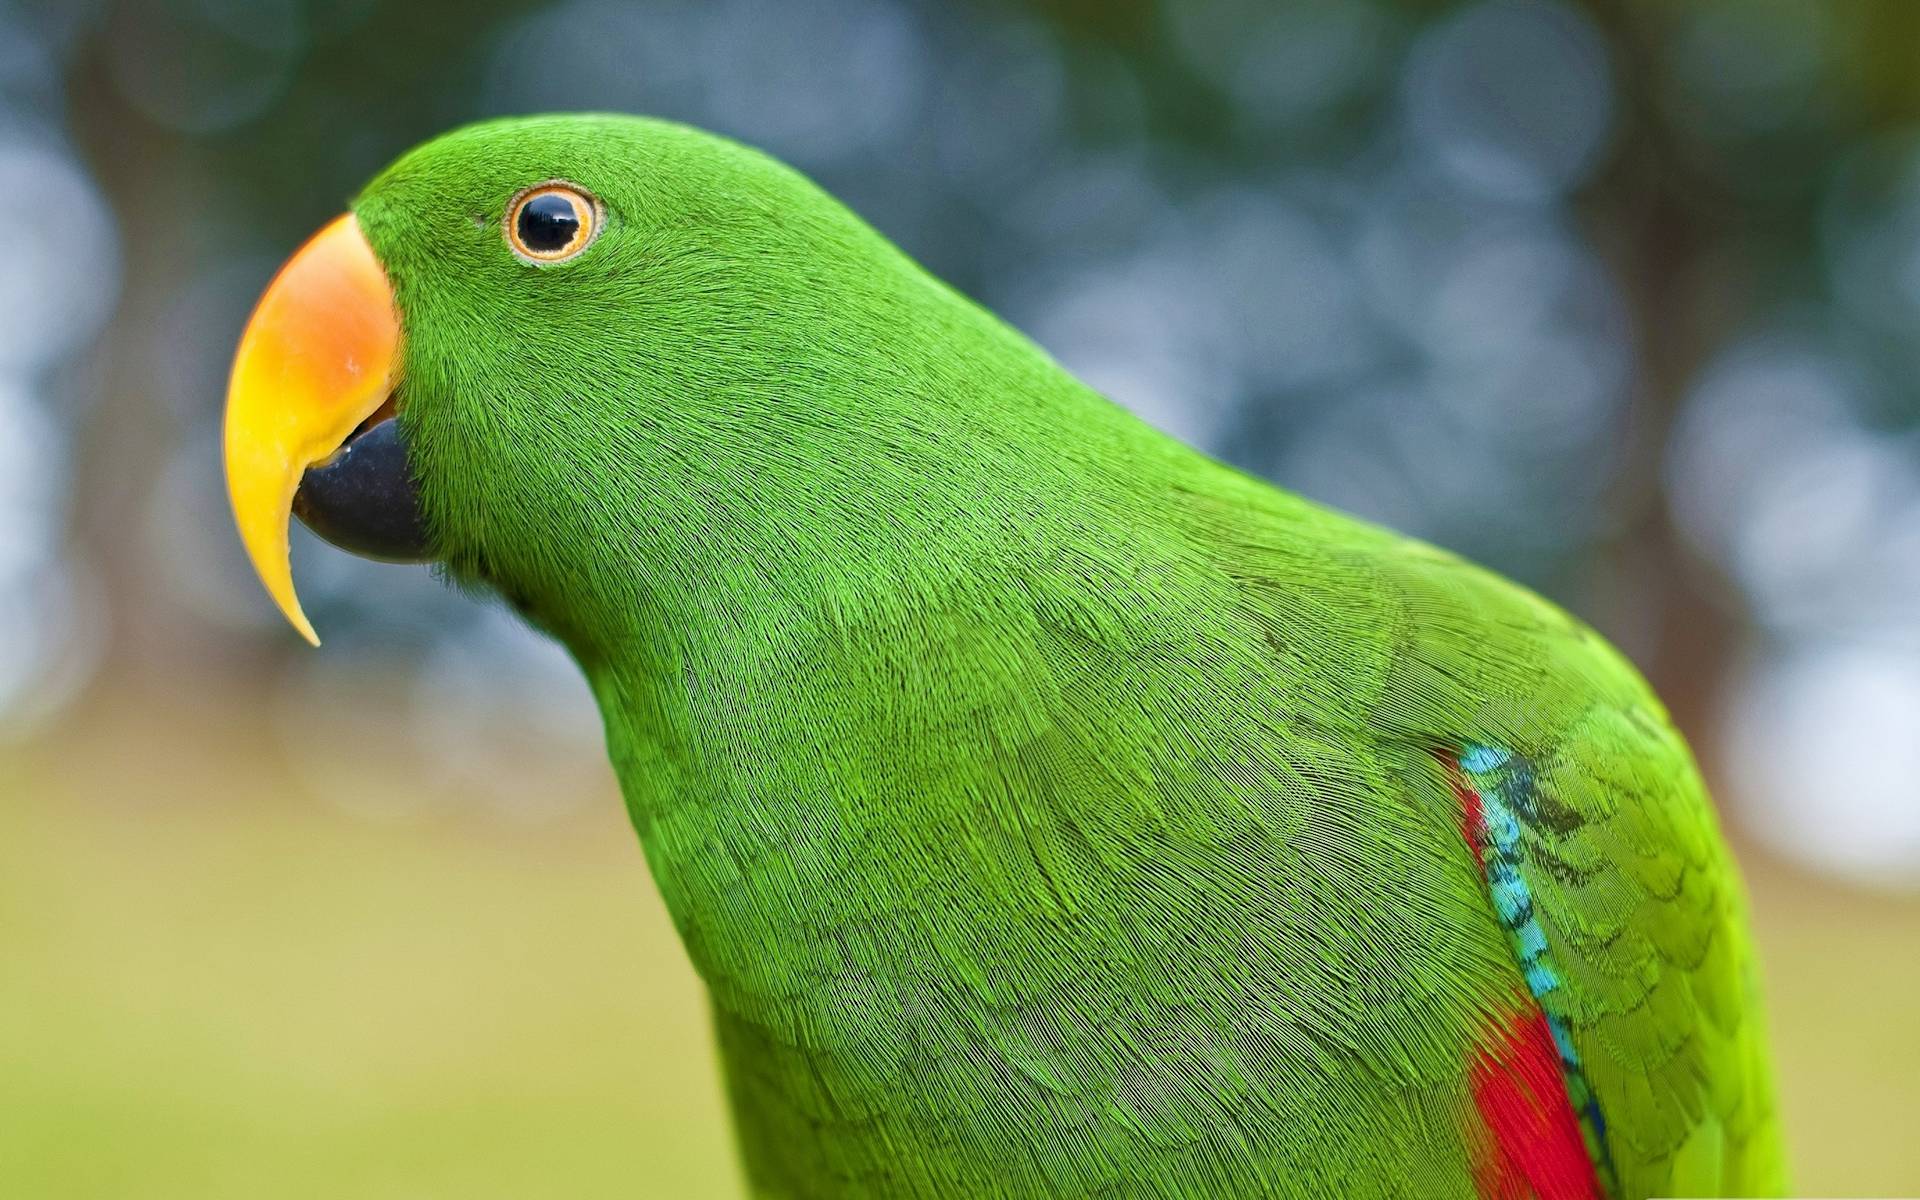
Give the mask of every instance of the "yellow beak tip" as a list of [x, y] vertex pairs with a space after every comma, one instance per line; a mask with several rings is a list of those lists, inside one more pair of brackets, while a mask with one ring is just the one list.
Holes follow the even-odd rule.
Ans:
[[263, 584], [296, 631], [312, 646], [321, 644], [296, 597], [287, 558], [287, 535], [293, 498], [306, 467], [331, 455], [389, 396], [401, 332], [391, 287], [373, 251], [350, 214], [334, 220], [301, 248], [268, 286], [243, 332], [229, 384], [225, 429], [225, 461], [229, 493], [241, 538]]

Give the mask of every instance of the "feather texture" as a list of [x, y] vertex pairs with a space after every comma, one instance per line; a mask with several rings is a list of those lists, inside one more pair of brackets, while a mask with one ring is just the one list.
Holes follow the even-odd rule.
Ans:
[[[1579, 1173], [1557, 1167], [1543, 1172], [1561, 1194], [1588, 1194], [1618, 1190], [1604, 1118], [1573, 1043], [1559, 970], [1537, 916], [1527, 866], [1520, 855], [1522, 822], [1537, 819], [1530, 766], [1497, 748], [1473, 744], [1451, 764], [1459, 776], [1454, 787], [1462, 801], [1464, 829], [1488, 889], [1496, 918], [1506, 933], [1537, 1013], [1523, 1013], [1517, 1029], [1502, 1032], [1499, 1053], [1482, 1055], [1485, 1063], [1515, 1062], [1520, 1086], [1501, 1086], [1498, 1072], [1476, 1079], [1476, 1100], [1489, 1124], [1508, 1131], [1498, 1140], [1507, 1148], [1541, 1123], [1553, 1126], [1536, 1136], [1552, 1163], [1566, 1159], [1563, 1129], [1577, 1131]], [[1515, 1114], [1544, 1113], [1551, 1108], [1553, 1121], [1518, 1120]], [[1506, 1156], [1524, 1167], [1532, 1162], [1519, 1147]], [[1560, 1087], [1546, 1085], [1557, 1075]], [[1569, 1121], [1557, 1119], [1563, 1107]]]
[[[414, 151], [372, 184], [355, 209], [395, 283], [407, 336], [402, 412], [428, 517], [457, 582], [496, 590], [575, 653], [600, 700], [611, 754], [655, 877], [709, 991], [750, 1177], [763, 1194], [790, 1197], [1158, 1197], [1539, 1195], [1768, 1192], [1784, 1186], [1739, 887], [1688, 753], [1635, 673], [1591, 632], [1541, 600], [1456, 558], [1289, 496], [1165, 438], [1075, 381], [1022, 336], [937, 281], [791, 170], [723, 140], [654, 121], [558, 117], [480, 125]], [[520, 186], [571, 179], [606, 203], [607, 229], [579, 260], [553, 268], [515, 261], [498, 242], [501, 205]], [[1500, 878], [1525, 882], [1528, 920]]]
[[1532, 1007], [1520, 1011], [1506, 1027], [1493, 1030], [1487, 1044], [1479, 1049], [1470, 1069], [1475, 1104], [1493, 1142], [1476, 1175], [1481, 1194], [1491, 1199], [1538, 1197], [1542, 1200], [1588, 1200], [1603, 1194], [1592, 1141], [1567, 1096], [1565, 1064], [1548, 1016]]

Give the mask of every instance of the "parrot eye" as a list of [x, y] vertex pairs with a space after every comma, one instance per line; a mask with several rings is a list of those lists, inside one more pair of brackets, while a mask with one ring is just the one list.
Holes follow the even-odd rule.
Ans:
[[582, 190], [565, 183], [545, 183], [521, 192], [509, 203], [504, 224], [506, 238], [517, 255], [537, 263], [552, 263], [570, 259], [585, 249], [598, 233], [601, 211], [597, 202]]

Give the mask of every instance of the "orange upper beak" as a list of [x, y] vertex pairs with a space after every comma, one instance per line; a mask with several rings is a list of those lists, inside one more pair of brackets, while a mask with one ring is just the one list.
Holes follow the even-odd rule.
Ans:
[[312, 645], [320, 643], [295, 594], [289, 559], [289, 524], [294, 498], [307, 468], [332, 456], [361, 423], [378, 411], [393, 391], [401, 332], [394, 298], [387, 277], [351, 213], [329, 223], [302, 247], [272, 280], [253, 312], [240, 341], [230, 377], [225, 420], [224, 451], [228, 491], [242, 541], [263, 584], [286, 617]]

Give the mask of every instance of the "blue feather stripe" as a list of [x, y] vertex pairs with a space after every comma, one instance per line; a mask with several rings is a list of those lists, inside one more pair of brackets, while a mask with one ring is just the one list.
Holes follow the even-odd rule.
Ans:
[[1481, 851], [1485, 880], [1496, 917], [1507, 935], [1529, 990], [1542, 1009], [1557, 1050], [1570, 1100], [1581, 1122], [1583, 1137], [1607, 1193], [1617, 1195], [1617, 1179], [1607, 1142], [1605, 1119], [1574, 1047], [1561, 978], [1539, 920], [1523, 863], [1522, 842], [1528, 823], [1537, 815], [1534, 771], [1529, 762], [1497, 747], [1474, 744], [1464, 747], [1456, 760], [1468, 786], [1478, 795], [1481, 805]]

